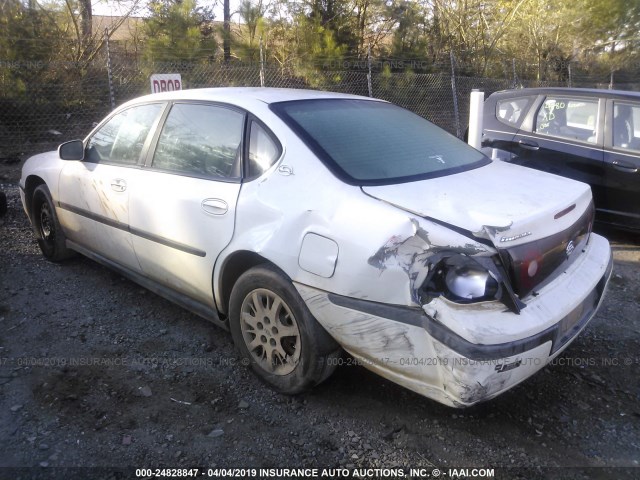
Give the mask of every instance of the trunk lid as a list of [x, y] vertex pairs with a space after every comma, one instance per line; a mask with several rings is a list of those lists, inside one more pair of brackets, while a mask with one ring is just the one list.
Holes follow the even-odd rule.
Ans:
[[591, 201], [591, 193], [589, 185], [547, 173], [499, 161], [495, 161], [486, 166], [460, 173], [421, 181], [385, 186], [366, 186], [361, 189], [367, 194], [418, 216], [435, 219], [468, 231], [478, 237], [490, 239], [497, 247], [516, 245], [547, 237], [573, 225], [587, 209]]

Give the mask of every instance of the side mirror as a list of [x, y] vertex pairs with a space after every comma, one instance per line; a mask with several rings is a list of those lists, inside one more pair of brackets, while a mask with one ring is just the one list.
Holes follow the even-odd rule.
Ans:
[[58, 151], [59, 157], [64, 160], [84, 160], [84, 146], [82, 140], [73, 140], [64, 143], [59, 146]]

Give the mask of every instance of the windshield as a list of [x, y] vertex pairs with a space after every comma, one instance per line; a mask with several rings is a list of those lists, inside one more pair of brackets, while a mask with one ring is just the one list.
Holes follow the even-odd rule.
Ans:
[[352, 99], [318, 99], [275, 103], [270, 106], [306, 143], [323, 162], [339, 177], [349, 184], [358, 185], [377, 185], [399, 183], [447, 175], [479, 167], [491, 163], [487, 157], [450, 134], [421, 117], [395, 105], [376, 101]]

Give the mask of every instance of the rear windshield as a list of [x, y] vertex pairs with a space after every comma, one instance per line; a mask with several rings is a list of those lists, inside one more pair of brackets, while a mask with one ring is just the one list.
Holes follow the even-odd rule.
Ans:
[[395, 105], [376, 101], [343, 99], [319, 99], [273, 103], [271, 107], [306, 143], [334, 173], [346, 182], [355, 185], [377, 185], [399, 183], [447, 175], [482, 166], [490, 162], [487, 157], [450, 134], [421, 117]]

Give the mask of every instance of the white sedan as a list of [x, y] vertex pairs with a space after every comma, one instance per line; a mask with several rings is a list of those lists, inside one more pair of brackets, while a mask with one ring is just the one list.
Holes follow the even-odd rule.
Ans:
[[21, 181], [22, 201], [45, 257], [58, 262], [78, 252], [119, 272], [147, 288], [230, 330], [239, 352], [261, 379], [281, 392], [296, 394], [325, 380], [343, 360], [342, 348], [367, 368], [418, 393], [451, 406], [463, 407], [494, 397], [532, 375], [559, 354], [588, 323], [602, 300], [613, 261], [607, 240], [591, 232], [594, 211], [590, 186], [549, 174], [491, 160], [419, 116], [384, 101], [326, 92], [256, 88], [221, 88], [162, 93], [138, 98], [117, 108], [84, 139], [67, 142], [56, 151], [34, 156], [24, 164]]

